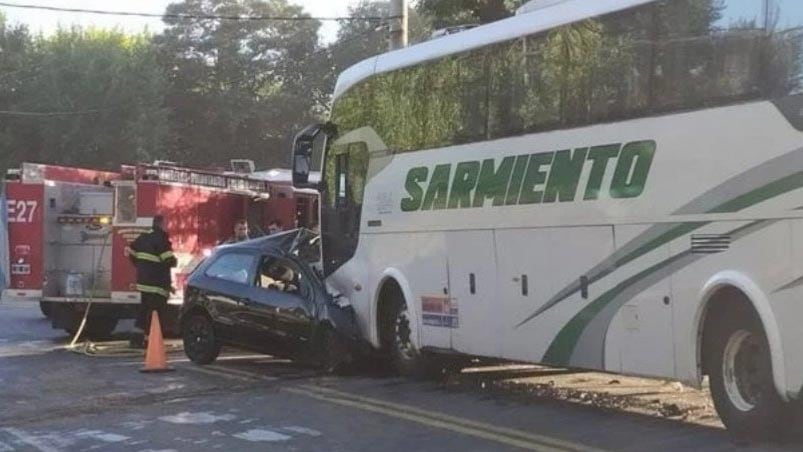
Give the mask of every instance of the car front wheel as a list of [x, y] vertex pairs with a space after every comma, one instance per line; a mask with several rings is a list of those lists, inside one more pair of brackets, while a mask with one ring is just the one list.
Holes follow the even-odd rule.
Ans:
[[210, 364], [215, 361], [220, 352], [221, 345], [217, 339], [212, 321], [206, 316], [202, 314], [194, 314], [182, 324], [182, 333], [184, 349], [186, 356], [193, 362], [200, 365]]

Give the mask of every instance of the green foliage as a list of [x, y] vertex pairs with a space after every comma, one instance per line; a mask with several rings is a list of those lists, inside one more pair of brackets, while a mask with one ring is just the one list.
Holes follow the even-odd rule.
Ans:
[[118, 31], [72, 28], [59, 30], [51, 36], [30, 37], [24, 27], [0, 29], [0, 41], [4, 49], [3, 58], [11, 61], [1, 61], [0, 109], [25, 112], [81, 112], [85, 113], [44, 116], [0, 115], [0, 166], [17, 165], [22, 160], [95, 167], [113, 168], [124, 162], [147, 160], [162, 153], [164, 140], [167, 133], [165, 111], [162, 105], [165, 80], [158, 66], [149, 36], [124, 34]]
[[420, 0], [418, 8], [420, 12], [430, 17], [436, 29], [451, 26], [476, 23], [483, 24], [503, 19], [514, 14], [516, 9], [526, 2], [526, 0]]
[[[310, 57], [317, 49], [317, 34], [320, 24], [316, 21], [226, 21], [206, 19], [188, 21], [171, 19], [163, 35], [157, 37], [162, 65], [169, 70], [168, 104], [172, 107], [170, 117], [170, 157], [179, 161], [205, 164], [222, 163], [231, 158], [252, 158], [261, 166], [287, 166], [287, 141], [292, 132], [311, 120], [316, 107], [325, 102], [321, 71], [315, 67]], [[288, 3], [284, 0], [186, 0], [168, 7], [168, 13], [295, 16], [304, 14], [302, 8]]]

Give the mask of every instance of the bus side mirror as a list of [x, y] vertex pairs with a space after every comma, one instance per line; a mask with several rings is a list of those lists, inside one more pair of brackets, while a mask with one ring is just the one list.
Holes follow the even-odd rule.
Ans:
[[312, 158], [315, 153], [314, 151], [316, 144], [320, 145], [322, 141], [316, 141], [322, 132], [328, 138], [334, 137], [335, 132], [335, 128], [330, 122], [325, 124], [313, 124], [306, 127], [294, 137], [292, 153], [292, 178], [294, 187], [299, 188], [310, 188], [319, 189], [317, 184], [308, 182], [312, 166]]
[[292, 168], [292, 175], [293, 185], [298, 188], [307, 188], [309, 185], [309, 175], [311, 166], [312, 148], [311, 143], [303, 142], [296, 142], [294, 146]]

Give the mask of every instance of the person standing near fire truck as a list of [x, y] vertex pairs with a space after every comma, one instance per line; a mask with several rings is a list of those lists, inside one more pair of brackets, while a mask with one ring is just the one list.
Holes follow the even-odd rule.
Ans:
[[150, 328], [151, 311], [157, 311], [160, 319], [164, 318], [167, 301], [172, 290], [171, 281], [171, 268], [178, 264], [172, 250], [172, 245], [168, 234], [164, 229], [164, 216], [156, 215], [153, 219], [152, 230], [137, 237], [128, 250], [128, 256], [136, 266], [137, 272], [137, 288], [141, 296], [141, 302], [140, 315], [137, 321], [137, 326], [143, 330], [146, 338]]

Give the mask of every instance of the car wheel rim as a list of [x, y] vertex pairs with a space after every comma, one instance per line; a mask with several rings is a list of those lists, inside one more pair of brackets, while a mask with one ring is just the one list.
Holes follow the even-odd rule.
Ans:
[[398, 313], [395, 324], [395, 333], [397, 350], [400, 357], [405, 360], [411, 360], [415, 358], [415, 348], [411, 339], [411, 331], [408, 311], [405, 307]]
[[213, 333], [209, 324], [205, 321], [197, 321], [192, 323], [189, 329], [189, 339], [187, 346], [192, 354], [197, 355], [205, 352], [213, 341]]
[[743, 412], [748, 412], [754, 409], [761, 397], [763, 380], [762, 376], [763, 372], [762, 355], [766, 352], [759, 339], [755, 334], [745, 330], [739, 330], [730, 337], [726, 345], [723, 358], [723, 375], [725, 390], [729, 399], [735, 408]]

